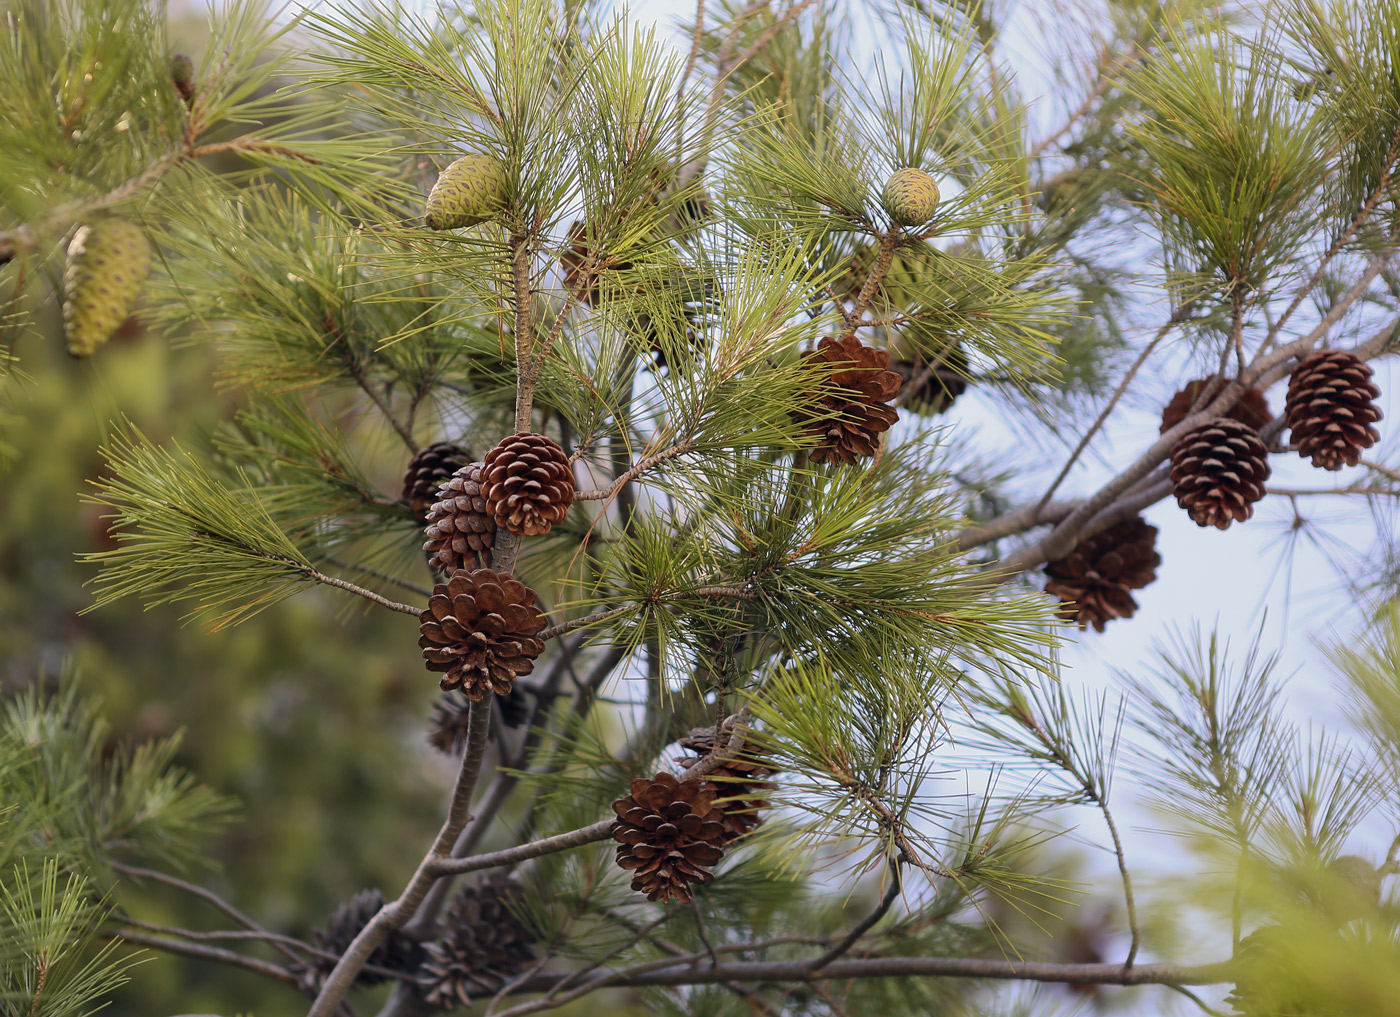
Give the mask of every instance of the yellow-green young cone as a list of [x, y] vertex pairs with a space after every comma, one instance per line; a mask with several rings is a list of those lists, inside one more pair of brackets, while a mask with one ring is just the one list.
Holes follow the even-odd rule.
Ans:
[[505, 169], [495, 158], [474, 153], [458, 159], [442, 170], [428, 197], [425, 212], [426, 225], [433, 230], [448, 230], [479, 224], [496, 216], [505, 205], [506, 178]]
[[933, 216], [940, 198], [938, 186], [929, 174], [920, 169], [907, 167], [896, 170], [888, 179], [883, 190], [882, 199], [885, 207], [895, 222], [904, 226], [916, 226], [928, 222]]
[[87, 357], [107, 341], [132, 312], [149, 271], [151, 260], [151, 246], [144, 233], [136, 224], [122, 218], [104, 218], [77, 229], [68, 248], [63, 312], [67, 351], [75, 357]]

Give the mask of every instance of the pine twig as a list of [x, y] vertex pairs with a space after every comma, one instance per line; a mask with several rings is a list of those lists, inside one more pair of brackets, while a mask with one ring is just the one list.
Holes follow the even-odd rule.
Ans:
[[113, 933], [109, 938], [196, 959], [205, 960], [245, 969], [294, 987], [298, 985], [298, 978], [283, 967], [220, 948], [122, 930]]
[[[140, 879], [146, 879], [165, 885], [203, 901], [248, 930], [277, 945], [277, 937], [253, 919], [212, 891], [177, 877], [156, 870], [109, 861], [110, 867], [117, 872]], [[288, 947], [278, 946], [279, 950], [292, 961], [299, 962], [302, 956]]]
[[422, 615], [422, 609], [390, 600], [378, 594], [347, 581], [326, 575], [313, 568], [302, 567], [301, 571], [316, 582], [349, 592], [394, 611], [418, 617]]
[[888, 912], [901, 890], [901, 883], [898, 859], [891, 859], [890, 863], [891, 877], [890, 884], [876, 908], [856, 925], [837, 943], [810, 963], [810, 972], [817, 973], [842, 956]]

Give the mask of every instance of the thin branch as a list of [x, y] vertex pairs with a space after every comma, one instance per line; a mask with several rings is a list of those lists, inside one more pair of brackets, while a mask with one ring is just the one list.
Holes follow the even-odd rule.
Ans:
[[1279, 319], [1271, 326], [1261, 347], [1267, 349], [1272, 345], [1290, 318], [1321, 280], [1331, 259], [1336, 256], [1369, 217], [1384, 194], [1388, 191], [1390, 179], [1397, 156], [1400, 152], [1400, 126], [1396, 127], [1378, 185], [1348, 226], [1323, 255], [1314, 273], [1300, 289]]
[[334, 566], [351, 570], [397, 586], [426, 599], [432, 596], [432, 590], [428, 588], [385, 572], [356, 563], [346, 561], [330, 555], [325, 561]]
[[1037, 513], [1045, 507], [1080, 457], [1116, 407], [1141, 368], [1160, 342], [1185, 316], [1190, 304], [1184, 302], [1144, 348], [1125, 374], [1122, 380], [1097, 417], [1075, 447], [1057, 475], [1035, 506], [1033, 512]]
[[1400, 483], [1400, 471], [1376, 462], [1365, 459], [1360, 459], [1358, 464], [1365, 468], [1381, 474]]
[[[1164, 964], [1139, 965], [1130, 969], [1116, 963], [1081, 964], [1024, 962], [978, 958], [912, 956], [853, 958], [837, 960], [819, 972], [812, 972], [808, 961], [732, 961], [709, 967], [707, 954], [701, 954], [690, 963], [652, 971], [629, 970], [614, 973], [608, 984], [624, 986], [713, 984], [728, 981], [753, 982], [807, 982], [880, 977], [957, 977], [1070, 984], [1135, 985], [1210, 985], [1234, 982], [1233, 963], [1227, 962], [1192, 967]], [[566, 975], [538, 976], [516, 990], [522, 992], [544, 992]]]
[[[140, 879], [146, 879], [171, 887], [205, 902], [245, 928], [275, 943], [274, 934], [214, 892], [198, 885], [168, 874], [155, 870], [109, 861], [109, 865], [114, 871]], [[291, 949], [279, 947], [280, 952], [295, 962], [301, 961], [301, 955]]]
[[542, 631], [537, 638], [548, 640], [558, 636], [623, 614], [641, 609], [641, 605], [630, 604], [601, 610], [579, 618], [550, 627]]
[[1114, 82], [1114, 77], [1136, 60], [1140, 50], [1134, 40], [1125, 53], [1113, 60], [1111, 66], [1108, 59], [1112, 49], [1105, 44], [1099, 55], [1099, 76], [1095, 84], [1078, 107], [1070, 113], [1063, 123], [1034, 146], [1029, 152], [1028, 159], [1036, 159], [1052, 144], [1076, 125], [1087, 113], [1094, 103], [1104, 95]]
[[1353, 486], [1334, 488], [1307, 489], [1297, 488], [1282, 488], [1269, 486], [1265, 489], [1267, 494], [1290, 497], [1309, 496], [1340, 496], [1351, 495], [1400, 497], [1400, 490], [1392, 488], [1359, 486]]
[[422, 609], [396, 602], [347, 581], [326, 575], [313, 568], [301, 567], [301, 571], [316, 582], [350, 592], [392, 610], [417, 617], [422, 615]]
[[890, 865], [891, 873], [890, 883], [876, 908], [856, 925], [837, 943], [810, 963], [810, 970], [815, 973], [821, 970], [844, 954], [887, 913], [900, 893], [901, 885], [898, 859], [891, 859]]
[[677, 90], [677, 104], [681, 100], [684, 90], [696, 63], [703, 40], [706, 0], [696, 0], [695, 26], [692, 36], [690, 49], [680, 79]]
[[610, 501], [630, 482], [643, 473], [668, 460], [688, 452], [693, 448], [694, 438], [686, 438], [653, 455], [642, 460], [623, 473], [607, 488], [577, 492], [574, 497], [574, 501], [584, 501], [595, 500]]
[[197, 959], [205, 960], [245, 969], [265, 976], [294, 987], [298, 985], [298, 978], [288, 970], [277, 965], [245, 956], [225, 949], [121, 930], [112, 934], [110, 938]]

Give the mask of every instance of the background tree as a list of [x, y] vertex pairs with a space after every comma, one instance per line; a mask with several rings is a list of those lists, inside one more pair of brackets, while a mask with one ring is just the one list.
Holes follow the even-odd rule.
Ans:
[[[244, 869], [255, 918], [189, 879], [190, 833], [225, 806], [168, 769], [176, 747], [108, 751], [71, 690], [15, 708], [5, 731], [32, 768], [5, 834], [44, 862], [12, 866], [6, 922], [7, 1007], [77, 1013], [92, 994], [48, 998], [45, 942], [75, 950], [96, 933], [264, 975], [327, 1016], [367, 991], [392, 1016], [460, 1007], [513, 1015], [622, 997], [646, 1013], [1014, 1011], [993, 982], [1166, 986], [1208, 1010], [1191, 985], [1219, 986], [1239, 1014], [1392, 1012], [1395, 921], [1380, 899], [1393, 848], [1397, 616], [1385, 567], [1361, 577], [1380, 590], [1369, 635], [1335, 657], [1361, 736], [1352, 743], [1287, 724], [1271, 657], [1196, 635], [1162, 651], [1159, 673], [1125, 679], [1122, 700], [1072, 694], [1058, 679], [1056, 617], [1100, 630], [1132, 616], [1161, 559], [1142, 511], [1171, 496], [1200, 527], [1239, 527], [1290, 459], [1358, 473], [1335, 491], [1356, 501], [1394, 497], [1396, 473], [1376, 453], [1379, 390], [1367, 365], [1393, 352], [1399, 12], [1391, 5], [1284, 4], [1263, 24], [1198, 3], [1119, 4], [1064, 26], [1072, 66], [1076, 28], [1093, 23], [1091, 70], [1062, 124], [1035, 131], [992, 10], [895, 4], [867, 21], [839, 3], [699, 5], [685, 53], [588, 4], [498, 0], [428, 16], [397, 9], [308, 14], [280, 35], [257, 7], [223, 11], [198, 61], [173, 61], [162, 18], [138, 4], [8, 5], [1, 162], [12, 372], [29, 363], [61, 290], [66, 344], [97, 385], [144, 366], [110, 341], [144, 291], [142, 317], [198, 347], [181, 364], [215, 363], [227, 404], [198, 406], [188, 432], [158, 441], [134, 409], [107, 436], [91, 499], [104, 508], [94, 619], [134, 594], [163, 612], [179, 604], [220, 635], [179, 637], [198, 687], [226, 678], [285, 716], [337, 710], [309, 741], [293, 726], [281, 763], [356, 766], [368, 791], [323, 813], [342, 826], [297, 856], [290, 830], [233, 860], [275, 856], [294, 874], [346, 855], [384, 887], [348, 898], [315, 933], [265, 899], [276, 880]], [[1067, 953], [1041, 932], [1070, 891], [1045, 847], [1063, 810], [1090, 806], [1122, 876], [1114, 923]], [[413, 615], [425, 664], [442, 679], [430, 739], [458, 763], [440, 832], [414, 837], [422, 788], [394, 731], [408, 625]], [[1129, 772], [1197, 851], [1195, 873], [1150, 907], [1110, 800], [1124, 722]], [[936, 419], [971, 390], [1033, 440], [1042, 467], [1010, 470]], [[351, 645], [286, 599], [311, 587], [374, 613]], [[1125, 454], [1100, 442], [1126, 400], [1164, 408], [1160, 434]], [[194, 931], [151, 884], [218, 906], [240, 931]], [[940, 796], [936, 771], [1007, 764], [978, 795]], [[253, 817], [286, 808], [286, 792], [242, 781]], [[889, 39], [865, 74], [852, 33], [874, 24]], [[227, 739], [229, 699], [182, 694]], [[161, 687], [120, 655], [127, 704]], [[93, 822], [139, 800], [140, 837]], [[65, 391], [75, 376], [50, 366], [24, 393]], [[40, 819], [47, 786], [66, 786], [64, 821]], [[42, 431], [18, 429], [11, 456], [32, 464]], [[246, 654], [228, 654], [233, 623], [261, 626]], [[10, 680], [30, 678], [41, 656], [7, 653]], [[1080, 461], [1092, 449], [1110, 466], [1095, 489]], [[1164, 1007], [1161, 989], [1125, 1000], [1132, 1013]], [[189, 759], [222, 788], [213, 752]]]

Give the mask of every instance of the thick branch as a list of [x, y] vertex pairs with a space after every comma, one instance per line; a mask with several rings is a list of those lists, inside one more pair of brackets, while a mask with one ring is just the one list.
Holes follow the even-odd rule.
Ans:
[[308, 1017], [330, 1017], [336, 1010], [370, 956], [392, 929], [401, 927], [413, 918], [439, 873], [434, 870], [434, 863], [450, 855], [457, 838], [469, 819], [469, 805], [479, 774], [489, 732], [492, 703], [489, 698], [472, 703], [470, 708], [466, 749], [444, 823], [433, 845], [399, 898], [383, 907], [354, 939], [330, 974], [308, 1013]]

